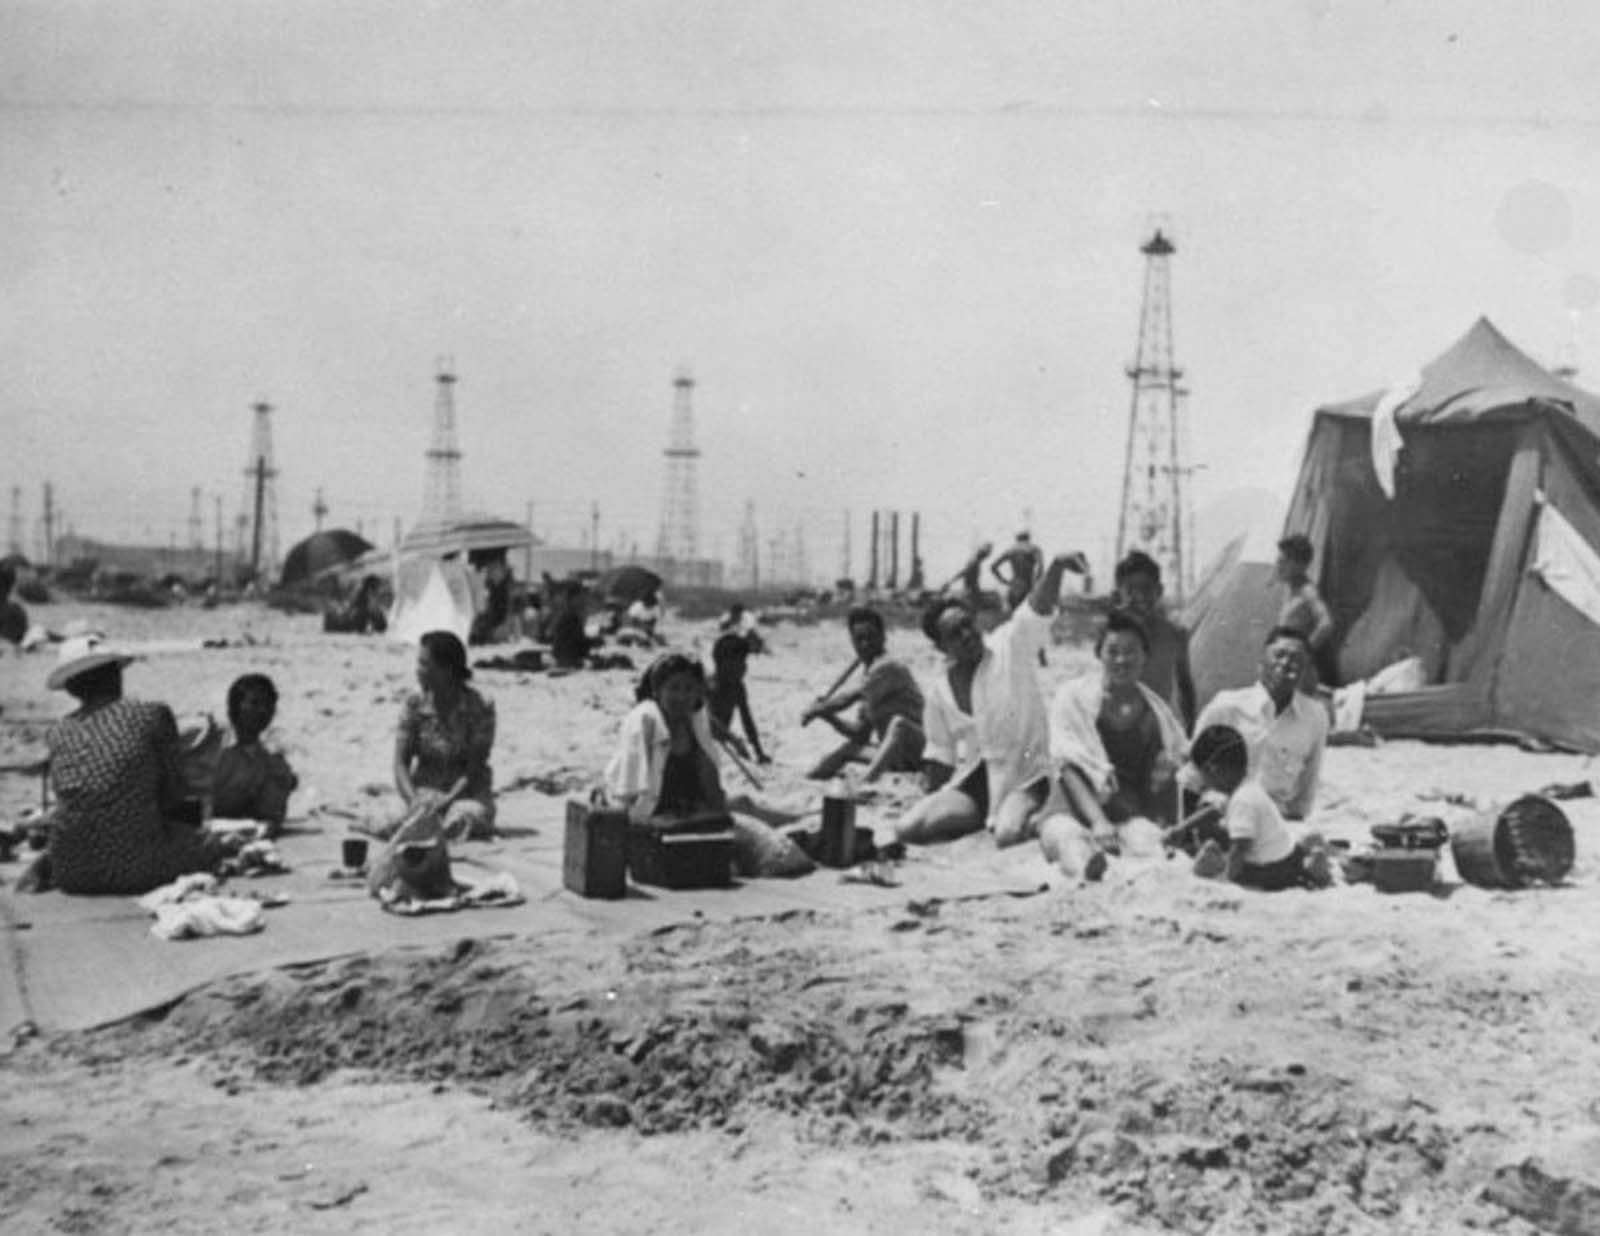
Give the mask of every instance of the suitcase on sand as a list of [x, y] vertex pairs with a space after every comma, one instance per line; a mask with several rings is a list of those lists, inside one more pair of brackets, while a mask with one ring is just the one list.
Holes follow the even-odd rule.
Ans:
[[734, 849], [732, 819], [723, 813], [685, 818], [656, 817], [644, 822], [629, 822], [627, 857], [629, 874], [636, 883], [671, 889], [725, 888], [731, 884]]
[[586, 898], [617, 899], [626, 896], [627, 852], [629, 821], [625, 810], [571, 799], [567, 806], [563, 866], [563, 880], [566, 888]]

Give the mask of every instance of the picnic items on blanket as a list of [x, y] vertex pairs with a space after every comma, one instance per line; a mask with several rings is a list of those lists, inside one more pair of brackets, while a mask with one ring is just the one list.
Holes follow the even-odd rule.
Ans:
[[1389, 893], [1422, 892], [1430, 890], [1436, 881], [1439, 853], [1450, 834], [1443, 820], [1436, 817], [1418, 817], [1406, 813], [1398, 822], [1374, 825], [1370, 831], [1377, 846], [1370, 853], [1351, 857], [1344, 867], [1347, 882], [1370, 881], [1379, 891]]
[[258, 932], [265, 926], [263, 904], [256, 899], [230, 896], [220, 893], [221, 884], [215, 876], [203, 872], [183, 876], [139, 898], [137, 903], [155, 916], [150, 933], [164, 939], [175, 940], [223, 935], [243, 935]]
[[1570, 872], [1575, 856], [1574, 833], [1566, 815], [1546, 797], [1528, 793], [1503, 809], [1480, 812], [1451, 833], [1451, 849], [1458, 871], [1466, 882], [1489, 889], [1522, 889], [1534, 884], [1558, 885]]
[[629, 821], [626, 809], [606, 806], [598, 793], [589, 801], [569, 800], [567, 805], [563, 861], [563, 883], [567, 889], [587, 898], [617, 899], [626, 896]]
[[734, 820], [723, 812], [680, 817], [651, 817], [642, 821], [630, 821], [627, 848], [629, 874], [636, 883], [674, 889], [724, 888], [731, 883], [735, 844]]
[[509, 907], [522, 904], [526, 900], [512, 875], [500, 871], [482, 882], [454, 884], [454, 892], [445, 897], [420, 898], [400, 893], [387, 897], [380, 893], [379, 898], [382, 908], [391, 913], [409, 916], [456, 911], [465, 909], [495, 907]]

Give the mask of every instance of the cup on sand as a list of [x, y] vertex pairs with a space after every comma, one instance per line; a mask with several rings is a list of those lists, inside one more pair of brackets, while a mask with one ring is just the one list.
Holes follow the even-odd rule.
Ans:
[[346, 837], [342, 840], [341, 851], [342, 864], [345, 869], [353, 871], [359, 871], [365, 866], [368, 852], [368, 840], [361, 837]]

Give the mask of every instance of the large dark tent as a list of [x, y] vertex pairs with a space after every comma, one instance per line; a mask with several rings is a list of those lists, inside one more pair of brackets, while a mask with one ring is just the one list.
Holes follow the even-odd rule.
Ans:
[[[1545, 370], [1481, 318], [1458, 342], [1401, 387], [1319, 409], [1315, 415], [1284, 531], [1306, 533], [1316, 550], [1313, 575], [1336, 618], [1337, 630], [1327, 668], [1341, 682], [1355, 682], [1406, 656], [1421, 657], [1427, 686], [1406, 693], [1368, 696], [1363, 720], [1383, 735], [1443, 738], [1502, 734], [1591, 751], [1600, 750], [1600, 399]], [[1248, 682], [1248, 666], [1234, 676]]]

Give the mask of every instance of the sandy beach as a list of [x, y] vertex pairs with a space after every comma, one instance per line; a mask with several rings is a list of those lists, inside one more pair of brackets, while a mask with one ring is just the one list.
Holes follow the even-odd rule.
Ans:
[[[1262, 896], [1193, 879], [1182, 862], [1126, 858], [1099, 887], [1064, 886], [1034, 854], [1043, 891], [1031, 896], [905, 905], [861, 915], [789, 914], [777, 920], [692, 924], [615, 941], [576, 933], [487, 941], [495, 924], [463, 918], [460, 942], [441, 949], [372, 952], [213, 984], [156, 1016], [83, 1034], [32, 1037], [5, 1056], [0, 1225], [11, 1232], [364, 1231], [690, 1231], [1345, 1232], [1536, 1231], [1483, 1196], [1496, 1171], [1532, 1159], [1552, 1174], [1600, 1181], [1600, 965], [1588, 943], [1596, 905], [1593, 801], [1570, 803], [1579, 858], [1566, 888], [1492, 893], [1447, 880], [1437, 895], [1385, 896], [1364, 885]], [[129, 693], [219, 715], [227, 682], [247, 669], [271, 673], [284, 691], [279, 723], [302, 779], [290, 822], [336, 846], [344, 812], [378, 818], [395, 807], [387, 770], [394, 718], [411, 676], [411, 651], [377, 640], [322, 635], [314, 620], [247, 608], [137, 612], [60, 605], [38, 611], [53, 626], [81, 617], [148, 651], [128, 673]], [[1588, 776], [1587, 760], [1494, 747], [1394, 743], [1329, 751], [1316, 825], [1351, 841], [1408, 810], [1460, 819], [1446, 793], [1489, 806], [1541, 785]], [[495, 762], [502, 825], [514, 829], [588, 784], [605, 760], [630, 696], [633, 675], [620, 671], [560, 677], [479, 673], [500, 714]], [[819, 793], [799, 776], [828, 736], [796, 725], [802, 707], [850, 657], [839, 629], [785, 625], [768, 629], [771, 653], [752, 662], [751, 697], [770, 752], [768, 799], [804, 807]], [[43, 689], [50, 658], [0, 660], [7, 761], [33, 749], [68, 701]], [[1045, 689], [1090, 663], [1086, 649], [1056, 647], [1040, 677]], [[901, 782], [861, 809], [880, 834], [914, 788]], [[901, 629], [889, 645], [926, 677], [937, 664], [921, 635]], [[6, 776], [1, 807], [12, 815], [37, 800], [34, 780]], [[668, 621], [673, 644], [705, 653], [711, 626]], [[987, 838], [970, 838], [939, 860], [986, 862]]]

